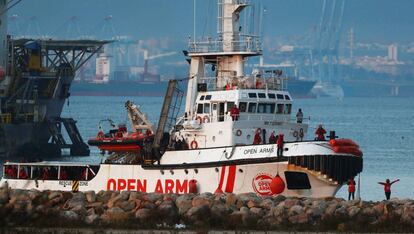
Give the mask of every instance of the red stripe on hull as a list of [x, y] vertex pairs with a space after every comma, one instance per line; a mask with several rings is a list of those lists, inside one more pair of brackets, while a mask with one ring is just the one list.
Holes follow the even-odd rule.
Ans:
[[229, 165], [229, 169], [227, 182], [225, 192], [230, 193], [232, 193], [234, 188], [235, 179], [236, 175], [236, 166], [234, 165], [230, 166]]

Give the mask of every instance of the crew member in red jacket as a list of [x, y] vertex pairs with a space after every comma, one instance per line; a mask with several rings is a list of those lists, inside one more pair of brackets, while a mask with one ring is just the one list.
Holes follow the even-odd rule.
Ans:
[[354, 193], [355, 195], [356, 185], [356, 184], [353, 178], [352, 178], [348, 181], [347, 185], [348, 183], [348, 190], [349, 194], [348, 196], [348, 200], [351, 200], [351, 196], [353, 201], [355, 198]]
[[284, 135], [282, 132], [277, 138], [277, 143], [276, 141], [277, 147], [277, 156], [279, 157], [283, 156], [283, 151], [284, 139]]
[[238, 121], [239, 115], [239, 110], [237, 106], [238, 105], [234, 105], [231, 109], [230, 112], [231, 118], [232, 116], [232, 121]]
[[316, 140], [320, 141], [324, 141], [325, 139], [326, 130], [322, 127], [322, 125], [321, 123], [315, 132], [316, 138]]
[[384, 186], [384, 190], [385, 194], [387, 200], [389, 200], [391, 195], [391, 185], [401, 180], [398, 179], [391, 182], [390, 181], [389, 179], [386, 179], [385, 183], [383, 182], [378, 182], [378, 184], [380, 184]]
[[261, 134], [261, 130], [259, 127], [256, 131], [253, 142], [254, 145], [258, 145], [262, 143], [262, 139], [260, 135]]

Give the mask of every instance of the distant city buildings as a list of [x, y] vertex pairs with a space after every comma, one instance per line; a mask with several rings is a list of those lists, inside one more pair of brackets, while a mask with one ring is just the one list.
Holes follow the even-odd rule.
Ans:
[[398, 61], [398, 49], [397, 45], [393, 44], [392, 44], [388, 46], [388, 60], [396, 62]]

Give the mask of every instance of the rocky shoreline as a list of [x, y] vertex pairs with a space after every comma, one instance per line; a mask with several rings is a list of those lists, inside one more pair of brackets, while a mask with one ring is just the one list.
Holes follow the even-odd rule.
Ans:
[[183, 195], [130, 192], [115, 192], [109, 191], [77, 193], [53, 191], [38, 191], [10, 190], [6, 188], [0, 188], [0, 226], [4, 228], [23, 227], [81, 227], [100, 228], [107, 227], [116, 228], [153, 229], [172, 229], [176, 228], [197, 229], [218, 229], [300, 231], [358, 231], [381, 232], [414, 232], [414, 200], [396, 200], [378, 202], [364, 201], [347, 201], [337, 198], [314, 199], [310, 198], [293, 198], [281, 196], [259, 198], [256, 194], [187, 194]]

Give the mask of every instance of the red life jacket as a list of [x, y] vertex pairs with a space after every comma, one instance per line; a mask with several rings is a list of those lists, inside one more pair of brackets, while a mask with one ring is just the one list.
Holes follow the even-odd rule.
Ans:
[[384, 183], [384, 192], [391, 192], [391, 183]]
[[259, 133], [256, 133], [254, 137], [253, 145], [254, 143], [256, 145], [261, 143], [262, 141], [262, 140]]
[[348, 192], [353, 193], [351, 192], [355, 192], [355, 185], [356, 185], [354, 180], [352, 180], [348, 182]]
[[277, 146], [279, 147], [283, 147], [284, 141], [283, 137], [284, 139], [283, 135], [279, 135], [277, 139]]

